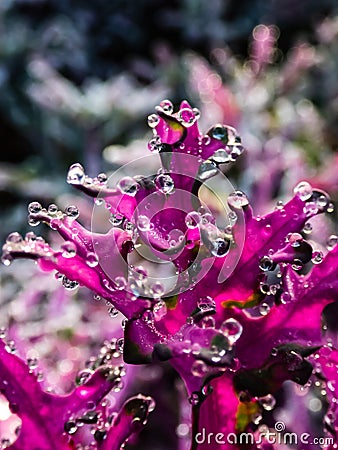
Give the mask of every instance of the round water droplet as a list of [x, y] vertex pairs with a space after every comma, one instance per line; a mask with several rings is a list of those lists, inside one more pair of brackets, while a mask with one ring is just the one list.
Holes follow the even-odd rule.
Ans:
[[186, 226], [191, 229], [197, 228], [201, 221], [201, 217], [199, 213], [194, 211], [187, 213], [185, 220]]
[[249, 201], [247, 197], [243, 192], [239, 191], [235, 191], [228, 196], [228, 202], [229, 206], [236, 209], [240, 209], [248, 205], [249, 205]]
[[330, 250], [331, 250], [337, 245], [338, 241], [338, 236], [336, 235], [332, 235], [328, 238], [327, 245], [327, 249]]
[[209, 160], [206, 160], [200, 164], [197, 176], [201, 180], [206, 180], [214, 176], [218, 173], [218, 169], [216, 165], [213, 161]]
[[222, 257], [226, 255], [229, 251], [230, 247], [230, 241], [226, 239], [221, 238], [217, 238], [211, 242], [212, 246], [211, 251], [212, 255], [216, 256], [217, 257]]
[[320, 251], [314, 251], [312, 255], [312, 260], [313, 264], [320, 264], [323, 260], [324, 256], [322, 252]]
[[267, 395], [259, 398], [259, 402], [263, 407], [265, 410], [270, 411], [275, 407], [276, 403], [276, 399], [270, 394]]
[[240, 337], [243, 331], [243, 327], [242, 326], [237, 320], [233, 318], [229, 318], [222, 323], [220, 327], [220, 331], [227, 337], [230, 344], [230, 345], [234, 345], [234, 344]]
[[210, 328], [215, 328], [215, 318], [210, 315], [203, 317], [200, 323], [200, 324], [203, 329]]
[[335, 211], [334, 210], [335, 208], [333, 203], [331, 201], [327, 206], [326, 211], [327, 213], [331, 213]]
[[76, 422], [73, 420], [69, 420], [65, 422], [64, 426], [64, 430], [67, 434], [71, 435], [75, 434], [78, 429]]
[[53, 204], [50, 204], [48, 207], [48, 214], [51, 216], [56, 216], [58, 212], [58, 208], [57, 205]]
[[155, 136], [155, 137], [151, 139], [148, 143], [148, 149], [152, 152], [157, 152], [157, 153], [161, 151], [163, 147], [162, 146], [161, 140], [159, 136]]
[[190, 396], [188, 400], [191, 405], [193, 406], [197, 406], [200, 402], [199, 394], [197, 392], [193, 392], [191, 396]]
[[3, 254], [1, 258], [1, 260], [2, 264], [6, 266], [6, 267], [10, 266], [13, 260], [13, 257], [9, 254]]
[[228, 142], [228, 128], [222, 125], [216, 125], [210, 130], [208, 134], [215, 139], [220, 140], [226, 143]]
[[128, 177], [124, 177], [118, 182], [117, 186], [121, 193], [131, 196], [135, 196], [138, 190], [139, 186], [137, 182], [131, 177], [126, 176]]
[[161, 301], [155, 304], [153, 308], [153, 312], [154, 320], [157, 321], [161, 320], [167, 313], [167, 308], [165, 302]]
[[151, 286], [150, 291], [154, 298], [160, 298], [164, 293], [164, 287], [162, 283], [160, 282], [156, 282]]
[[291, 296], [289, 292], [283, 292], [281, 295], [281, 302], [284, 304], [289, 302], [290, 300], [291, 302]]
[[125, 278], [123, 276], [119, 276], [114, 279], [114, 285], [117, 290], [123, 290], [127, 286], [127, 282]]
[[222, 148], [215, 151], [215, 152], [210, 159], [216, 163], [217, 164], [221, 164], [226, 163], [230, 161], [230, 156], [224, 148]]
[[207, 374], [208, 370], [207, 365], [201, 360], [197, 360], [195, 361], [194, 361], [191, 367], [191, 372], [193, 376], [198, 377], [203, 377]]
[[195, 114], [193, 110], [188, 108], [184, 108], [180, 110], [178, 114], [178, 117], [183, 126], [188, 127], [192, 126], [196, 121], [197, 119]]
[[124, 217], [122, 214], [117, 212], [117, 213], [111, 215], [109, 219], [110, 222], [114, 227], [118, 227], [119, 226], [123, 223]]
[[172, 193], [173, 192], [175, 187], [174, 182], [170, 175], [164, 174], [159, 174], [155, 179], [155, 184], [158, 190], [164, 194], [168, 195]]
[[107, 182], [108, 178], [106, 173], [101, 173], [97, 175], [97, 179], [99, 182], [100, 183], [105, 184]]
[[37, 368], [38, 364], [38, 359], [36, 358], [27, 358], [27, 364], [30, 370], [33, 370]]
[[69, 290], [73, 290], [77, 288], [79, 284], [78, 282], [74, 281], [71, 280], [64, 276], [63, 276], [62, 280], [62, 284], [65, 288], [65, 289]]
[[308, 182], [304, 181], [301, 181], [294, 189], [294, 194], [298, 196], [301, 200], [305, 201], [311, 198], [313, 191], [312, 187]]
[[72, 165], [69, 169], [67, 176], [67, 183], [71, 184], [72, 185], [80, 185], [84, 183], [85, 179], [85, 174], [84, 169], [82, 165], [78, 163]]
[[138, 227], [140, 231], [149, 231], [151, 228], [151, 224], [150, 220], [147, 216], [143, 215], [140, 215], [137, 219], [137, 227]]
[[76, 219], [79, 217], [79, 212], [78, 208], [74, 205], [70, 205], [66, 207], [65, 212], [68, 217], [75, 220]]
[[301, 234], [297, 233], [290, 233], [287, 237], [287, 241], [292, 247], [296, 248], [300, 246], [304, 239], [303, 238]]
[[14, 233], [9, 234], [7, 238], [6, 239], [6, 243], [18, 244], [22, 242], [23, 240], [22, 236], [18, 233], [16, 232], [12, 232]]
[[298, 260], [297, 258], [293, 260], [292, 264], [292, 268], [296, 271], [300, 271], [304, 266], [303, 262], [299, 259]]
[[98, 262], [98, 258], [96, 254], [97, 253], [91, 252], [86, 255], [86, 264], [90, 267], [95, 267], [97, 266], [99, 261]]
[[30, 217], [28, 219], [28, 223], [29, 225], [34, 227], [39, 225], [40, 223], [41, 222], [37, 220]]
[[259, 311], [260, 315], [265, 316], [269, 314], [270, 310], [270, 306], [266, 303], [262, 303], [259, 307]]
[[313, 229], [312, 224], [309, 222], [305, 223], [305, 224], [303, 228], [303, 233], [307, 235], [311, 234], [311, 233]]
[[112, 308], [109, 308], [108, 312], [110, 316], [110, 317], [115, 318], [118, 314], [118, 310], [114, 307], [110, 307]]
[[42, 209], [42, 205], [38, 202], [34, 201], [36, 202], [31, 202], [28, 206], [28, 212], [32, 214], [38, 214]]
[[304, 207], [303, 210], [303, 211], [306, 216], [307, 217], [311, 217], [317, 214], [318, 212], [318, 206], [316, 202], [307, 202]]
[[66, 241], [61, 245], [62, 255], [65, 258], [71, 258], [75, 256], [76, 254], [76, 246], [73, 242], [69, 241]]
[[165, 113], [169, 114], [169, 115], [173, 113], [174, 108], [172, 102], [169, 100], [163, 100], [159, 105], [159, 106]]
[[275, 265], [272, 259], [268, 256], [263, 256], [260, 261], [259, 264], [259, 268], [264, 271], [272, 271], [275, 266]]
[[150, 128], [154, 128], [158, 125], [160, 121], [160, 117], [156, 114], [151, 114], [150, 116], [149, 114], [147, 121], [148, 119], [148, 124]]

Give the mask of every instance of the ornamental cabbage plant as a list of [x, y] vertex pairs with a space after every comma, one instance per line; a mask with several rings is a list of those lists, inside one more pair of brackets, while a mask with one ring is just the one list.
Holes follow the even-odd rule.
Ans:
[[[184, 100], [176, 112], [171, 101], [164, 100], [147, 120], [154, 134], [148, 144], [149, 154], [124, 166], [109, 176], [102, 173], [92, 179], [78, 162], [70, 167], [66, 182], [94, 199], [91, 230], [85, 229], [78, 220], [79, 209], [72, 205], [62, 211], [54, 204], [44, 207], [36, 201], [29, 204], [29, 224], [34, 227], [42, 221], [62, 237], [63, 242], [57, 250], [31, 232], [24, 237], [16, 233], [11, 233], [3, 247], [2, 261], [7, 266], [16, 258], [30, 258], [37, 262], [41, 270], [54, 272], [64, 287], [70, 290], [85, 286], [110, 305], [113, 313], [119, 311], [125, 316], [123, 338], [105, 342], [98, 357], [91, 360], [87, 371], [70, 394], [62, 395], [44, 391], [32, 367], [13, 353], [11, 343], [4, 338], [1, 344], [0, 379], [1, 392], [9, 402], [11, 411], [21, 419], [16, 441], [2, 444], [7, 448], [20, 450], [121, 449], [142, 429], [156, 404], [146, 392], [129, 397], [117, 411], [104, 400], [110, 391], [118, 390], [123, 376], [136, 365], [169, 363], [184, 381], [190, 414], [180, 449], [202, 450], [233, 449], [337, 448], [336, 431], [337, 346], [336, 301], [338, 290], [337, 265], [337, 236], [330, 235], [326, 249], [310, 239], [311, 218], [332, 212], [334, 207], [328, 195], [305, 181], [290, 187], [290, 200], [285, 204], [278, 202], [274, 210], [263, 216], [255, 216], [247, 196], [234, 188], [224, 174], [243, 152], [241, 138], [233, 127], [218, 123], [203, 134], [198, 127], [199, 111]], [[316, 417], [312, 414], [305, 397], [320, 402], [322, 414]], [[297, 437], [307, 431], [309, 438], [292, 442], [283, 440], [290, 431]], [[292, 416], [290, 402], [297, 411], [298, 421], [288, 420]]]

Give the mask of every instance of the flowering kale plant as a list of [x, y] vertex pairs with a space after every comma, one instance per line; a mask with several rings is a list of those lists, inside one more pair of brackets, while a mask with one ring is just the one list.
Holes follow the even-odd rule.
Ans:
[[[153, 399], [144, 393], [128, 398], [117, 411], [105, 399], [109, 391], [118, 391], [123, 376], [136, 365], [151, 364], [168, 361], [184, 381], [191, 416], [179, 429], [183, 438], [179, 448], [203, 449], [232, 448], [269, 449], [288, 448], [280, 438], [290, 430], [298, 433], [315, 429], [323, 448], [336, 448], [336, 398], [338, 360], [335, 316], [338, 281], [337, 236], [329, 236], [327, 249], [309, 240], [312, 217], [334, 211], [328, 195], [304, 181], [294, 187], [294, 195], [285, 205], [279, 201], [275, 210], [263, 216], [255, 216], [246, 195], [234, 189], [223, 173], [223, 169], [237, 159], [243, 151], [240, 138], [233, 127], [218, 124], [202, 135], [197, 126], [199, 111], [183, 101], [176, 113], [171, 102], [164, 100], [147, 120], [154, 133], [149, 143], [150, 154], [121, 168], [108, 178], [104, 173], [90, 179], [80, 164], [70, 166], [67, 182], [94, 199], [91, 232], [77, 222], [78, 208], [70, 205], [63, 213], [54, 204], [45, 209], [36, 201], [29, 205], [29, 222], [33, 227], [43, 221], [64, 239], [60, 249], [54, 250], [41, 238], [30, 232], [23, 238], [17, 233], [10, 234], [3, 248], [2, 262], [7, 266], [16, 258], [32, 258], [43, 271], [54, 271], [65, 288], [71, 290], [80, 285], [88, 288], [111, 305], [112, 316], [119, 311], [124, 315], [124, 338], [105, 342], [98, 357], [91, 360], [71, 393], [63, 395], [43, 391], [34, 369], [34, 360], [26, 363], [13, 353], [12, 343], [4, 339], [1, 345], [0, 393], [8, 400], [11, 412], [21, 419], [16, 441], [2, 444], [17, 450], [86, 449], [121, 449], [142, 428], [155, 405]], [[309, 439], [298, 444], [297, 448], [308, 449], [321, 447]], [[271, 428], [276, 439], [268, 439]], [[321, 414], [314, 417], [312, 413], [320, 410]], [[316, 409], [318, 402], [324, 407]]]

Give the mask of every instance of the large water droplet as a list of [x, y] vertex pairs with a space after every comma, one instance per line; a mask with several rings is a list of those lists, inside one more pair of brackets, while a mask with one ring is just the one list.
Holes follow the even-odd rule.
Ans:
[[114, 227], [118, 227], [119, 226], [123, 223], [124, 217], [122, 214], [117, 212], [117, 213], [111, 215], [109, 219], [110, 222]]
[[79, 217], [79, 211], [76, 205], [70, 205], [66, 207], [65, 212], [68, 217], [75, 220], [76, 219]]
[[28, 206], [28, 212], [32, 214], [38, 214], [42, 209], [42, 205], [38, 202], [34, 201], [36, 202], [31, 202]]
[[227, 200], [230, 207], [232, 207], [236, 209], [240, 209], [248, 205], [249, 205], [249, 201], [247, 197], [243, 192], [239, 191], [235, 191], [228, 196], [228, 200]]
[[179, 119], [183, 126], [188, 127], [192, 126], [195, 122], [196, 122], [197, 118], [194, 111], [192, 109], [186, 108], [184, 108], [180, 110], [178, 114]]
[[73, 290], [77, 288], [79, 284], [78, 282], [74, 281], [71, 280], [64, 276], [63, 276], [62, 280], [62, 284], [65, 288], [65, 289], [69, 290]]
[[152, 114], [148, 116], [148, 124], [150, 128], [154, 128], [158, 125], [160, 121], [160, 117], [156, 114]]
[[298, 196], [301, 200], [305, 201], [309, 199], [312, 196], [313, 192], [312, 186], [307, 182], [305, 181], [301, 181], [294, 189], [294, 194]]
[[200, 164], [197, 176], [201, 180], [206, 180], [214, 176], [218, 173], [218, 169], [216, 165], [213, 161], [209, 160], [206, 160]]
[[274, 267], [275, 265], [272, 259], [268, 256], [263, 256], [260, 261], [259, 264], [259, 268], [264, 271], [271, 271]]
[[270, 394], [267, 395], [259, 398], [259, 402], [263, 407], [265, 410], [270, 411], [274, 408], [276, 403], [276, 399]]
[[143, 215], [140, 215], [137, 220], [137, 225], [140, 231], [147, 231], [151, 229], [151, 224], [150, 220], [147, 216]]
[[229, 342], [231, 346], [239, 339], [243, 331], [243, 327], [242, 326], [237, 320], [233, 318], [229, 318], [222, 323], [220, 327], [220, 331], [227, 337]]
[[61, 246], [62, 252], [62, 256], [65, 258], [71, 258], [75, 256], [76, 254], [76, 246], [73, 242], [69, 241], [65, 241]]
[[192, 229], [197, 228], [199, 224], [201, 221], [201, 217], [199, 213], [194, 211], [190, 212], [186, 215], [185, 222], [188, 228]]
[[119, 182], [117, 186], [120, 191], [124, 194], [131, 196], [135, 196], [138, 190], [139, 186], [137, 182], [131, 177], [126, 177], [122, 178]]
[[221, 257], [225, 256], [228, 252], [230, 248], [230, 241], [226, 239], [222, 238], [215, 238], [217, 239], [211, 241], [211, 246], [212, 244], [211, 251], [212, 255], [216, 256], [217, 257]]
[[338, 241], [338, 236], [336, 235], [332, 235], [328, 238], [327, 245], [327, 249], [329, 250], [333, 250], [333, 248], [337, 245]]
[[99, 261], [98, 262], [98, 258], [95, 252], [89, 252], [86, 256], [86, 263], [89, 267], [93, 267], [92, 268], [97, 266]]
[[191, 367], [191, 372], [193, 376], [198, 377], [203, 377], [207, 374], [208, 370], [207, 365], [201, 360], [197, 360], [195, 361], [194, 361]]
[[312, 260], [313, 264], [320, 264], [323, 260], [324, 256], [322, 252], [320, 251], [314, 251], [312, 255]]
[[22, 242], [23, 240], [22, 236], [18, 233], [16, 232], [12, 232], [14, 233], [9, 234], [7, 238], [6, 239], [6, 243], [11, 244], [18, 244]]
[[163, 100], [159, 105], [159, 106], [165, 113], [169, 114], [169, 115], [173, 113], [174, 108], [172, 103], [171, 101], [166, 99], [167, 100]]
[[127, 283], [126, 279], [122, 276], [119, 276], [114, 279], [114, 285], [117, 290], [122, 290], [126, 288]]
[[226, 143], [227, 143], [228, 139], [228, 128], [222, 125], [216, 125], [210, 130], [208, 134], [215, 139], [220, 140]]
[[262, 303], [259, 307], [259, 311], [260, 315], [265, 316], [268, 314], [269, 314], [270, 310], [270, 306], [266, 303]]
[[158, 190], [164, 194], [171, 194], [174, 190], [174, 182], [170, 175], [164, 174], [159, 174], [155, 179], [155, 183]]
[[67, 183], [71, 184], [72, 185], [80, 185], [84, 183], [85, 179], [85, 173], [84, 169], [82, 165], [78, 163], [72, 165], [69, 169], [67, 176]]

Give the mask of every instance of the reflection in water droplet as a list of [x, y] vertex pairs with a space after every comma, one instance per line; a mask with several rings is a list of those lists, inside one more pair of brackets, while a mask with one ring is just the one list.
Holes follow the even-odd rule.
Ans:
[[74, 185], [80, 185], [84, 183], [85, 179], [85, 174], [84, 169], [82, 165], [78, 163], [72, 165], [69, 169], [67, 176], [67, 183]]

